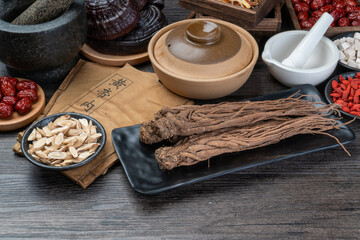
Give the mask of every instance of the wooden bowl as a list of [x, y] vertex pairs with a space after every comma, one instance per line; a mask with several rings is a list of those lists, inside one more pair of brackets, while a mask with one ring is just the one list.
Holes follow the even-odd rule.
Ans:
[[[170, 90], [184, 97], [195, 99], [213, 99], [225, 96], [235, 91], [243, 85], [249, 77], [258, 58], [259, 51], [258, 46], [254, 38], [245, 30], [237, 25], [216, 19], [205, 18], [200, 20], [196, 19], [192, 19], [180, 21], [167, 26], [156, 33], [150, 41], [148, 50], [150, 60], [156, 73], [163, 84]], [[191, 53], [187, 47], [187, 53], [196, 55], [199, 54], [199, 56], [178, 56], [182, 53], [174, 53], [171, 49], [172, 45], [168, 41], [167, 35], [186, 25], [187, 26], [200, 21], [208, 21], [225, 26], [235, 32], [237, 38], [233, 40], [240, 39], [240, 47], [232, 54], [223, 56], [222, 51], [228, 50], [214, 47], [214, 52], [210, 51], [200, 51], [211, 45], [206, 43], [193, 51]], [[228, 45], [236, 44], [229, 42]]]
[[[45, 95], [43, 90], [38, 84], [38, 89], [37, 91], [38, 95], [38, 99], [36, 102], [32, 102], [33, 105], [29, 113], [23, 114], [19, 114], [18, 112], [14, 111], [12, 117], [8, 119], [0, 119], [0, 131], [9, 131], [21, 128], [29, 124], [35, 120], [41, 113], [43, 110], [45, 106]], [[23, 81], [28, 79], [16, 78], [20, 81]]]

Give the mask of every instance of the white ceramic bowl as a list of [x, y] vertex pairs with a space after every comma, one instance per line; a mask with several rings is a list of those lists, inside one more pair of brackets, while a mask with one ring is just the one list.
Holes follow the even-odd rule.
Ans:
[[329, 39], [323, 36], [322, 38], [302, 68], [291, 68], [281, 63], [284, 59], [288, 57], [308, 32], [308, 31], [295, 30], [293, 31], [288, 31], [277, 34], [270, 38], [266, 43], [262, 54], [262, 58], [266, 65], [267, 65], [270, 72], [278, 81], [287, 86], [292, 87], [304, 84], [310, 84], [315, 86], [321, 83], [325, 80], [332, 74], [336, 67], [339, 59], [339, 52], [335, 44]]

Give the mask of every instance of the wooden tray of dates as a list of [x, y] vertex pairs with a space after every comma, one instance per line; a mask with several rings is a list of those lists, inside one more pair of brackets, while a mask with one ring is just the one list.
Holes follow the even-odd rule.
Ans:
[[[1, 89], [0, 94], [1, 103], [0, 101], [0, 131], [9, 131], [21, 128], [31, 123], [40, 115], [43, 110], [45, 106], [45, 95], [43, 89], [38, 85], [34, 82], [21, 78], [2, 77], [0, 80]], [[4, 78], [11, 79], [14, 81], [18, 80], [18, 82], [13, 82], [13, 87], [5, 85], [10, 85], [3, 82]]]
[[325, 35], [330, 38], [342, 33], [356, 31], [360, 31], [360, 0], [285, 0], [285, 2], [290, 14], [293, 23], [296, 30], [309, 30], [321, 16], [322, 12], [327, 12], [335, 18], [334, 22], [327, 31]]

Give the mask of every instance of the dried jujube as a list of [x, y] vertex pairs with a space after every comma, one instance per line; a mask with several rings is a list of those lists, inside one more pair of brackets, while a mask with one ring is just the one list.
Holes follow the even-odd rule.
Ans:
[[32, 104], [30, 98], [26, 98], [28, 97], [24, 98], [23, 98], [18, 101], [15, 105], [15, 109], [18, 113], [23, 114], [24, 114], [30, 111], [32, 107]]
[[6, 76], [0, 77], [0, 118], [4, 119], [9, 118], [12, 116], [14, 110], [21, 114], [24, 114], [30, 111], [32, 107], [32, 101], [38, 101], [37, 85], [35, 82], [28, 80], [20, 81], [16, 78]]
[[32, 101], [36, 101], [38, 100], [38, 96], [37, 91], [36, 91], [32, 89], [22, 89], [24, 90], [20, 90], [17, 94], [17, 98], [19, 99], [26, 98], [26, 97], [30, 99]]
[[1, 83], [1, 91], [4, 96], [14, 96], [16, 95], [16, 91], [15, 87], [11, 81], [12, 80], [6, 79], [4, 79]]
[[16, 87], [17, 91], [23, 90], [26, 89], [30, 89], [37, 90], [37, 84], [35, 82], [28, 80], [23, 80], [25, 81], [21, 81], [16, 84]]
[[12, 96], [4, 96], [1, 100], [1, 102], [9, 105], [12, 107], [14, 107], [16, 103], [18, 100], [16, 97]]
[[9, 118], [11, 117], [13, 112], [13, 108], [9, 105], [4, 103], [0, 103], [0, 118], [3, 119]]

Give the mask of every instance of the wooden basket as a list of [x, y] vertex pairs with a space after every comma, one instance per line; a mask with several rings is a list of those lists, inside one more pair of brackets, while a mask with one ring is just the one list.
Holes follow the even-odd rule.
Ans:
[[[252, 34], [254, 35], [271, 36], [279, 32], [280, 32], [281, 28], [282, 21], [281, 14], [281, 9], [284, 1], [280, 1], [275, 7], [262, 21], [258, 23], [256, 27], [248, 26], [241, 26]], [[209, 16], [193, 11], [186, 17], [189, 18], [201, 18], [206, 17], [208, 18]]]
[[252, 9], [248, 9], [243, 7], [223, 2], [220, 0], [179, 0], [179, 5], [184, 8], [203, 14], [230, 22], [234, 23], [242, 27], [256, 27], [264, 18], [275, 6], [281, 0], [261, 0], [258, 6], [256, 6]]
[[[349, 26], [347, 27], [330, 27], [325, 34], [325, 36], [331, 38], [342, 33], [356, 31], [360, 31], [360, 26]], [[296, 30], [310, 30], [308, 29], [302, 29], [298, 20], [297, 17], [294, 7], [291, 1], [292, 0], [285, 0], [286, 5], [289, 11], [291, 19], [293, 23]]]

